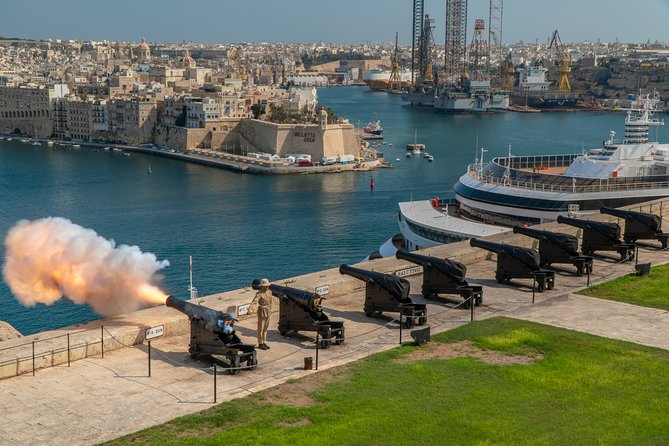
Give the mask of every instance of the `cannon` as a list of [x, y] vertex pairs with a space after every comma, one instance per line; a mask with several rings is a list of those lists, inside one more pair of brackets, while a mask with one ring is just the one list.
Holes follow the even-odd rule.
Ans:
[[600, 213], [610, 215], [625, 219], [625, 228], [623, 236], [623, 240], [627, 243], [635, 242], [638, 240], [656, 240], [660, 241], [662, 245], [662, 249], [666, 249], [669, 245], [669, 234], [662, 232], [662, 217], [653, 214], [612, 208], [602, 207]]
[[615, 223], [603, 222], [565, 217], [560, 215], [556, 218], [558, 223], [565, 224], [583, 229], [582, 243], [581, 247], [584, 255], [590, 255], [597, 251], [617, 251], [623, 261], [634, 260], [635, 250], [635, 243], [627, 243], [620, 240], [621, 233], [621, 229], [619, 225]]
[[[283, 336], [287, 336], [289, 331], [306, 331], [315, 332], [320, 335], [320, 347], [327, 348], [333, 344], [339, 345], [345, 341], [344, 321], [331, 321], [323, 311], [322, 306], [322, 298], [319, 294], [275, 284], [271, 284], [269, 288], [273, 295], [280, 300], [278, 331]], [[252, 289], [259, 289], [260, 280], [256, 279], [252, 283]]]
[[474, 238], [470, 240], [470, 246], [482, 248], [497, 254], [497, 259], [496, 280], [500, 283], [509, 283], [511, 279], [520, 278], [530, 278], [536, 280], [537, 287], [537, 291], [541, 292], [554, 288], [555, 276], [554, 271], [541, 268], [539, 253], [533, 249], [488, 241]]
[[442, 294], [458, 295], [465, 299], [463, 306], [468, 309], [472, 301], [478, 306], [482, 303], [482, 286], [469, 285], [465, 278], [467, 269], [465, 265], [456, 261], [412, 253], [405, 250], [398, 250], [396, 253], [396, 258], [405, 260], [423, 266], [423, 275], [422, 294], [427, 299]]
[[339, 270], [341, 274], [348, 275], [366, 282], [364, 309], [365, 316], [371, 317], [376, 314], [386, 312], [401, 313], [405, 318], [405, 326], [410, 329], [416, 325], [423, 325], [427, 323], [427, 308], [425, 304], [414, 303], [409, 296], [410, 285], [407, 280], [394, 275], [370, 271], [341, 264]]
[[577, 270], [576, 275], [579, 276], [592, 273], [593, 259], [591, 256], [585, 256], [578, 252], [578, 238], [572, 235], [518, 226], [514, 226], [513, 231], [516, 234], [522, 234], [533, 238], [539, 240], [540, 267], [547, 267], [553, 264], [571, 264], [575, 266]]
[[191, 331], [189, 350], [191, 357], [196, 358], [200, 355], [214, 355], [224, 357], [228, 364], [228, 370], [230, 374], [237, 374], [243, 368], [242, 363], [247, 368], [252, 370], [256, 368], [258, 364], [255, 347], [254, 345], [242, 343], [240, 339], [236, 334], [234, 329], [226, 334], [218, 325], [218, 320], [228, 321], [230, 326], [234, 326], [234, 317], [223, 312], [182, 300], [171, 295], [166, 298], [166, 306], [173, 308], [187, 315], [190, 321]]

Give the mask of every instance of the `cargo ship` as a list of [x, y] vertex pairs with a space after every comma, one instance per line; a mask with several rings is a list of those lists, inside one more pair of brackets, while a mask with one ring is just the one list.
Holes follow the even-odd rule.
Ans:
[[578, 108], [580, 96], [576, 93], [551, 90], [551, 82], [546, 80], [546, 74], [548, 69], [539, 65], [528, 65], [517, 70], [519, 74], [518, 84], [518, 88], [511, 93], [510, 98], [513, 105], [543, 109], [571, 109]]
[[[371, 69], [363, 72], [362, 77], [363, 82], [368, 86], [371, 91], [384, 91], [389, 89], [391, 72], [392, 71], [379, 69]], [[409, 85], [411, 81], [411, 71], [400, 71], [400, 85], [403, 87]]]

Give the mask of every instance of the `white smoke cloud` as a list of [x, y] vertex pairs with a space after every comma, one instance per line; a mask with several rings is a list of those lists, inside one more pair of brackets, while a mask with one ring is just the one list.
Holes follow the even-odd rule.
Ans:
[[26, 306], [33, 306], [39, 303], [52, 304], [64, 296], [78, 304], [88, 304], [100, 315], [112, 315], [132, 311], [154, 304], [163, 303], [166, 295], [152, 284], [157, 280], [156, 272], [170, 264], [167, 260], [158, 261], [153, 253], [142, 253], [137, 246], [120, 245], [116, 247], [114, 241], [105, 239], [92, 230], [81, 227], [64, 218], [51, 217], [32, 221], [21, 220], [9, 231], [5, 240], [6, 250], [3, 277], [14, 295]]

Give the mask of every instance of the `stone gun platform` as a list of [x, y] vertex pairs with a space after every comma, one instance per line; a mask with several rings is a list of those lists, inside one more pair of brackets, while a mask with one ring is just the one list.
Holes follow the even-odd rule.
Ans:
[[[0, 380], [0, 444], [92, 444], [107, 440], [210, 407], [214, 401], [213, 362], [206, 360], [192, 360], [188, 353], [188, 318], [175, 310], [162, 306], [118, 317], [0, 343], [0, 364], [4, 379]], [[586, 285], [586, 277], [576, 277], [566, 272], [558, 272], [555, 290], [536, 294], [532, 305], [531, 280], [515, 280], [516, 286], [501, 285], [494, 281], [495, 258], [483, 250], [470, 248], [465, 242], [426, 250], [429, 255], [454, 257], [468, 265], [468, 281], [484, 287], [483, 305], [475, 308], [475, 320], [504, 315], [668, 349], [669, 313], [662, 311], [572, 294]], [[319, 350], [319, 370], [333, 367], [398, 346], [400, 331], [397, 321], [391, 318], [367, 318], [363, 313], [364, 283], [340, 274], [334, 269], [276, 282], [311, 291], [324, 286], [330, 288], [324, 308], [332, 320], [345, 320], [346, 338], [345, 344]], [[254, 371], [245, 370], [233, 377], [218, 367], [216, 398], [218, 402], [240, 397], [316, 371], [304, 371], [304, 357], [316, 357], [314, 338], [299, 335], [283, 338], [276, 332], [277, 314], [270, 325], [269, 342], [272, 350], [258, 351], [260, 366]], [[470, 322], [470, 311], [439, 300], [425, 301], [420, 294], [421, 274], [409, 276], [414, 300], [428, 305], [428, 325], [435, 334]], [[634, 262], [622, 264], [613, 259], [596, 258], [591, 283], [603, 282], [634, 271]], [[198, 299], [206, 306], [222, 309], [244, 305], [252, 300], [253, 292], [248, 288]], [[359, 265], [366, 269], [390, 272], [416, 267], [408, 262], [394, 259], [383, 259]], [[639, 252], [641, 261], [656, 265], [669, 262], [669, 252], [643, 246]], [[237, 330], [244, 342], [255, 343], [255, 318], [241, 315]], [[144, 328], [164, 325], [165, 336], [151, 340], [151, 378], [148, 374], [147, 343], [144, 339]], [[507, 243], [531, 245], [526, 238], [507, 234], [502, 239]], [[36, 337], [39, 360], [32, 376], [32, 342]], [[70, 366], [63, 345], [68, 333], [71, 341]], [[408, 330], [403, 330], [403, 342], [411, 341]], [[104, 339], [104, 359], [101, 354], [101, 335]]]

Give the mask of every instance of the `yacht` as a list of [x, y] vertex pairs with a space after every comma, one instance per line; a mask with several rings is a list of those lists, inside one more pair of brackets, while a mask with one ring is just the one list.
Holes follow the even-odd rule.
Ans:
[[651, 139], [651, 130], [665, 123], [652, 117], [660, 100], [656, 96], [646, 95], [637, 108], [628, 110], [625, 119], [625, 133], [622, 141], [617, 141], [615, 131], [598, 147], [583, 153], [522, 156], [512, 156], [510, 147], [508, 156], [494, 158], [485, 164], [481, 161], [470, 165], [454, 186], [454, 199], [446, 200], [439, 199], [399, 203], [398, 223], [408, 249], [412, 250], [510, 231], [513, 225], [532, 225], [555, 220], [560, 215], [585, 215], [598, 212], [601, 207], [622, 207], [669, 196], [669, 145]]

